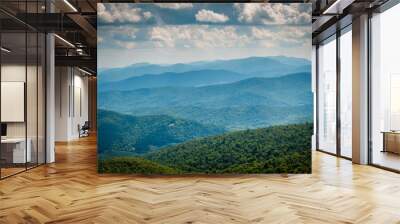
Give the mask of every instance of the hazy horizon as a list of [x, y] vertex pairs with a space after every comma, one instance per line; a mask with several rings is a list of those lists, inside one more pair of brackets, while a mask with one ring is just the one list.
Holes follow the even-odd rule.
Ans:
[[253, 56], [247, 57], [229, 58], [219, 59], [211, 60], [207, 60], [191, 61], [183, 63], [181, 62], [167, 64], [163, 64], [146, 62], [140, 62], [129, 64], [123, 66], [109, 67], [98, 67], [98, 69], [102, 69], [102, 70], [106, 69], [121, 68], [142, 64], [155, 65], [166, 66], [178, 64], [182, 64], [201, 63], [205, 62], [222, 61], [235, 60], [242, 59], [258, 57], [262, 58], [273, 57], [284, 57], [301, 59], [309, 61], [311, 64], [311, 60], [309, 58], [297, 57], [288, 56], [282, 55], [273, 55], [269, 56]]

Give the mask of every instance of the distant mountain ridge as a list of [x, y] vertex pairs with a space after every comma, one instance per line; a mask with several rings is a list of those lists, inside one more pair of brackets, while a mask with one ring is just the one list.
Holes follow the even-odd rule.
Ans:
[[143, 88], [152, 88], [168, 86], [191, 87], [210, 85], [221, 84], [229, 83], [238, 81], [247, 78], [244, 75], [234, 72], [223, 70], [201, 70], [197, 71], [190, 71], [181, 73], [169, 72], [157, 75], [147, 75], [137, 76], [125, 79], [120, 81], [110, 82], [104, 83], [99, 85], [98, 90], [101, 91], [111, 91], [116, 90], [121, 91], [138, 89]]
[[168, 72], [180, 73], [192, 71], [207, 70], [224, 70], [243, 74], [249, 77], [274, 77], [296, 72], [308, 72], [311, 68], [311, 62], [308, 60], [300, 58], [280, 56], [272, 56], [268, 57], [251, 57], [247, 58], [223, 60], [209, 61], [202, 61], [190, 63], [181, 63], [169, 65], [161, 65], [144, 63], [134, 64], [130, 66], [119, 68], [106, 69], [99, 72], [99, 83], [102, 84], [108, 82], [120, 81], [129, 78], [143, 75], [169, 73]]
[[297, 73], [281, 77], [271, 78], [251, 78], [228, 84], [215, 85], [200, 87], [167, 87], [138, 89], [130, 91], [122, 91], [100, 92], [98, 104], [100, 108], [111, 110], [126, 112], [133, 108], [162, 107], [196, 106], [207, 108], [220, 108], [230, 106], [243, 106], [258, 105], [281, 106], [295, 106], [308, 104], [312, 104], [311, 81], [311, 73]]
[[99, 92], [98, 105], [101, 109], [117, 111], [140, 116], [155, 115], [163, 115], [195, 121], [203, 124], [224, 127], [230, 130], [236, 130], [262, 127], [279, 124], [289, 124], [301, 122], [312, 122], [312, 111], [313, 96], [311, 90], [311, 73], [298, 73], [296, 74], [273, 78], [251, 78], [232, 83], [199, 87], [167, 87], [138, 89], [129, 91], [119, 91]]

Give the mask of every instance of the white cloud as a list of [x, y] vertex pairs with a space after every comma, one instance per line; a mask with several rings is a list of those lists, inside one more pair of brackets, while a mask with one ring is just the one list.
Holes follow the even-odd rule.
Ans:
[[247, 47], [256, 47], [258, 46], [270, 48], [276, 46], [286, 47], [289, 46], [300, 45], [311, 35], [311, 31], [309, 27], [297, 26], [282, 26], [276, 29], [273, 29], [261, 26], [240, 27], [232, 26], [196, 25], [173, 25], [169, 26], [157, 26], [149, 28], [147, 34], [148, 36], [145, 41], [141, 41], [140, 45], [145, 47], [168, 48], [224, 48]]
[[153, 16], [151, 12], [143, 12], [143, 17], [147, 20], [151, 18]]
[[259, 10], [259, 4], [247, 4], [235, 3], [234, 6], [239, 13], [238, 20], [240, 21], [251, 22]]
[[129, 26], [121, 26], [117, 27], [114, 27], [109, 30], [113, 37], [117, 37], [121, 39], [131, 40], [136, 38], [136, 34], [139, 30], [139, 29]]
[[111, 26], [106, 28], [102, 28], [98, 30], [98, 43], [101, 43], [110, 46], [114, 46], [118, 48], [131, 49], [135, 47], [136, 47], [136, 40], [137, 36], [135, 35], [141, 30], [138, 28], [132, 27], [132, 25], [123, 25], [119, 26]]
[[139, 8], [131, 7], [131, 6], [127, 4], [117, 3], [107, 4], [108, 7], [101, 3], [99, 3], [98, 6], [98, 18], [102, 21], [108, 23], [118, 22], [122, 23], [127, 22], [135, 23], [139, 22], [143, 20], [146, 20], [152, 17], [152, 14], [149, 12], [144, 12]]
[[255, 26], [235, 26], [197, 25], [168, 25], [145, 27], [135, 27], [131, 25], [120, 25], [122, 26], [110, 27], [103, 29], [99, 33], [102, 43], [119, 48], [124, 48], [128, 49], [137, 48], [143, 49], [162, 48], [196, 48], [200, 49], [225, 48], [259, 48], [288, 47], [303, 46], [307, 41], [311, 35], [311, 28], [307, 26], [281, 26], [277, 27]]
[[149, 37], [150, 39], [156, 47], [167, 47], [171, 48], [176, 47], [182, 47], [189, 48], [187, 47], [206, 48], [216, 48], [221, 47], [225, 48], [243, 46], [247, 44], [250, 40], [248, 36], [244, 34], [239, 34], [235, 27], [230, 26], [220, 27], [212, 27], [205, 25], [198, 25], [194, 26], [159, 26], [151, 28], [149, 32]]
[[178, 10], [185, 9], [193, 8], [193, 4], [191, 3], [155, 3], [153, 4], [161, 8], [165, 8]]
[[98, 15], [99, 19], [104, 20], [102, 21], [111, 22], [115, 20], [113, 19], [111, 14], [109, 13], [104, 5], [105, 4], [99, 3], [98, 4]]
[[260, 46], [264, 48], [271, 48], [276, 46], [276, 43], [272, 41], [260, 41]]
[[285, 26], [281, 27], [275, 31], [271, 31], [271, 30], [267, 28], [253, 27], [251, 29], [251, 35], [254, 40], [258, 40], [262, 44], [266, 46], [265, 43], [269, 45], [278, 45], [297, 44], [301, 44], [307, 40], [307, 36], [312, 32], [306, 27], [295, 27]]
[[256, 27], [252, 27], [251, 30], [252, 36], [256, 39], [274, 39], [275, 37], [275, 33], [267, 29], [260, 28]]
[[[150, 34], [150, 40], [155, 41], [156, 46], [158, 47], [162, 47], [166, 46], [169, 47], [173, 47], [175, 46], [175, 42], [174, 35], [177, 35], [171, 32], [175, 32], [168, 28], [159, 27], [155, 27], [151, 29]], [[174, 29], [176, 33], [176, 29]]]
[[120, 41], [115, 41], [114, 43], [118, 46], [125, 49], [132, 49], [136, 47], [136, 44], [132, 42]]
[[306, 24], [311, 23], [311, 7], [303, 7], [306, 5], [300, 4], [293, 4], [271, 3], [263, 3], [259, 4], [251, 3], [235, 3], [234, 6], [239, 13], [238, 18], [239, 21], [247, 23], [273, 24]]
[[229, 17], [223, 14], [217, 13], [213, 11], [204, 9], [203, 9], [199, 11], [198, 12], [195, 16], [196, 20], [200, 22], [204, 22], [219, 23], [223, 23], [229, 20]]
[[306, 35], [311, 35], [311, 27], [307, 26], [308, 27], [294, 27], [288, 26], [290, 27], [286, 27], [282, 29], [281, 28], [281, 33], [282, 33], [288, 38], [298, 39], [305, 38], [308, 36]]

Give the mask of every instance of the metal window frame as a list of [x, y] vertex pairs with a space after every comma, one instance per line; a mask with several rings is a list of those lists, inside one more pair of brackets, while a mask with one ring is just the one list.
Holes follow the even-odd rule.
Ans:
[[[316, 135], [316, 151], [322, 152], [331, 155], [348, 160], [352, 161], [352, 158], [342, 155], [341, 144], [341, 119], [340, 115], [341, 110], [340, 106], [341, 100], [341, 91], [340, 87], [341, 81], [341, 63], [340, 65], [341, 60], [340, 53], [340, 39], [342, 35], [352, 30], [348, 28], [353, 24], [351, 23], [343, 27], [336, 25], [336, 32], [322, 40], [316, 45], [316, 90]], [[336, 66], [336, 149], [335, 153], [330, 152], [320, 148], [319, 145], [319, 107], [320, 103], [319, 90], [320, 92], [319, 85], [319, 66], [320, 68], [319, 61], [319, 52], [320, 44], [324, 42], [329, 42], [331, 41], [336, 41], [336, 62], [335, 60]], [[335, 38], [331, 37], [335, 36]]]
[[[372, 84], [372, 25], [371, 21], [373, 17], [373, 13], [382, 13], [398, 4], [400, 4], [400, 0], [388, 0], [382, 5], [376, 8], [367, 11], [368, 15], [367, 44], [368, 48], [367, 61], [367, 75], [368, 89], [367, 102], [368, 112], [367, 110], [368, 122], [367, 126], [368, 132], [368, 139], [367, 137], [368, 145], [368, 159], [367, 164], [374, 167], [397, 173], [400, 173], [400, 170], [399, 170], [373, 163], [373, 152], [372, 129], [372, 91], [373, 93]], [[324, 150], [319, 148], [319, 100], [320, 102], [319, 93], [319, 53], [318, 49], [320, 44], [330, 38], [335, 34], [333, 34], [317, 42], [316, 45], [316, 87], [316, 150], [324, 153], [349, 160], [353, 160], [352, 159], [341, 154], [340, 140], [340, 138], [338, 142], [338, 138], [341, 135], [338, 135], [341, 131], [340, 122], [340, 113], [338, 113], [338, 106], [340, 107], [340, 92], [336, 92], [337, 102], [336, 114], [337, 130], [339, 127], [340, 130], [335, 133], [337, 133], [337, 139], [336, 143], [337, 147], [336, 154]], [[340, 44], [340, 37], [343, 33], [338, 36], [336, 31], [336, 39], [337, 49]], [[337, 61], [337, 77], [340, 76], [340, 65], [339, 66]], [[340, 64], [340, 48], [336, 53]], [[352, 24], [351, 23], [340, 29], [342, 31]], [[336, 79], [337, 83], [335, 83], [340, 85], [340, 80]], [[340, 86], [337, 90], [341, 91], [340, 90]], [[340, 26], [336, 28], [339, 30]]]

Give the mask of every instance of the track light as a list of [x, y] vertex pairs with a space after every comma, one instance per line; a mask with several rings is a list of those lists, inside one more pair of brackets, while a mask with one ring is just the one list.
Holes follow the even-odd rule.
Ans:
[[337, 0], [327, 8], [322, 14], [324, 15], [335, 14], [335, 15], [342, 14], [344, 9], [346, 8], [354, 2], [356, 0]]
[[78, 71], [79, 70], [84, 73], [90, 76], [94, 75], [93, 74], [85, 70], [78, 67]]
[[6, 48], [2, 47], [0, 48], [2, 52], [3, 51], [7, 53], [10, 53], [12, 51]]
[[78, 11], [68, 0], [64, 0], [64, 3], [68, 5], [74, 12], [78, 12]]
[[324, 11], [322, 14], [328, 14], [332, 13], [331, 10], [336, 8], [338, 4], [340, 1], [341, 0], [337, 0], [332, 4], [325, 10]]
[[60, 36], [56, 34], [53, 35], [58, 38], [58, 39], [62, 41], [68, 45], [73, 48], [75, 48], [75, 45], [65, 39]]

